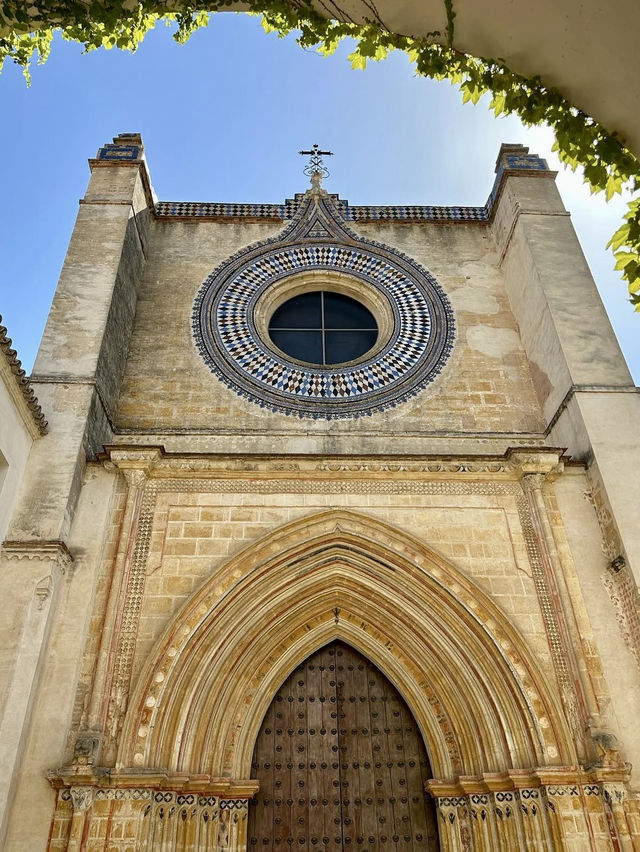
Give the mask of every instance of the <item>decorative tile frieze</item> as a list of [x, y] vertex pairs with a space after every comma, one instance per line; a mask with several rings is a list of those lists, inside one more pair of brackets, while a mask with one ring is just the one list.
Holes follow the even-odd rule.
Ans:
[[134, 145], [118, 145], [109, 143], [98, 150], [97, 160], [120, 160], [131, 161], [139, 159], [141, 150], [140, 146]]
[[[535, 155], [530, 155], [523, 149], [523, 153], [507, 154], [502, 158], [491, 193], [485, 205], [481, 206], [397, 205], [351, 205], [333, 193], [328, 196], [338, 208], [342, 217], [348, 222], [434, 222], [445, 223], [488, 222], [493, 215], [495, 202], [503, 179], [511, 174], [540, 176], [545, 173], [552, 175], [545, 160]], [[280, 204], [257, 203], [197, 202], [160, 201], [155, 204], [155, 218], [192, 218], [225, 220], [240, 218], [288, 221], [295, 217], [304, 201], [304, 194], [296, 194], [293, 199], [288, 199]], [[114, 146], [106, 146], [107, 154]]]
[[[475, 221], [486, 222], [489, 218], [486, 206], [479, 207], [422, 205], [351, 205], [335, 196], [344, 219], [351, 222], [428, 222], [432, 221], [443, 222], [453, 221], [462, 222]], [[253, 203], [197, 202], [157, 202], [155, 209], [156, 218], [182, 218], [225, 219], [236, 218], [261, 219], [281, 221], [291, 220], [296, 214], [301, 204], [299, 198], [287, 199], [283, 204]]]
[[156, 218], [203, 218], [207, 219], [254, 218], [282, 221], [292, 219], [299, 204], [294, 200], [288, 200], [281, 204], [206, 202], [157, 202], [155, 209]]

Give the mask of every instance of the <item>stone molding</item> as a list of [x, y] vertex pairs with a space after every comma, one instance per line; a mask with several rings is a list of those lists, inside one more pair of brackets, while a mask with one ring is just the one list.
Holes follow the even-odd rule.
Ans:
[[22, 561], [20, 560], [56, 563], [63, 575], [73, 562], [73, 557], [66, 544], [61, 540], [5, 540], [2, 544], [0, 553], [5, 559]]
[[[454, 779], [432, 779], [425, 783], [425, 790], [433, 797], [438, 799], [521, 791], [529, 789], [541, 789], [550, 790], [552, 795], [560, 796], [574, 788], [581, 787], [597, 787], [600, 793], [605, 787], [613, 785], [625, 790], [630, 776], [630, 766], [625, 765], [616, 767], [583, 768], [578, 766], [568, 767], [536, 767], [529, 769], [512, 769], [502, 772], [490, 773], [474, 776], [459, 776]], [[595, 794], [592, 789], [589, 794]]]
[[435, 474], [474, 475], [483, 474], [516, 480], [529, 473], [541, 473], [549, 477], [561, 473], [564, 465], [563, 448], [527, 447], [509, 448], [502, 457], [493, 455], [456, 456], [452, 455], [406, 456], [344, 456], [282, 455], [248, 454], [238, 455], [225, 454], [185, 456], [166, 452], [163, 446], [146, 446], [117, 444], [105, 446], [105, 450], [98, 458], [107, 469], [143, 469], [149, 479], [180, 478], [180, 473], [192, 477], [199, 474], [206, 478], [209, 474], [236, 476], [243, 473], [253, 476], [260, 473], [279, 476], [294, 473], [324, 474], [343, 473], [363, 474], [374, 478], [390, 474]]
[[162, 801], [177, 801], [181, 796], [204, 797], [215, 797], [219, 800], [227, 802], [246, 801], [254, 796], [259, 788], [259, 781], [252, 779], [244, 780], [212, 777], [206, 774], [194, 775], [171, 773], [160, 770], [122, 770], [98, 769], [90, 772], [67, 767], [50, 771], [47, 775], [48, 782], [55, 790], [69, 790], [73, 797], [73, 791], [92, 791], [92, 796], [96, 799], [126, 799], [151, 798], [156, 794], [162, 797]]

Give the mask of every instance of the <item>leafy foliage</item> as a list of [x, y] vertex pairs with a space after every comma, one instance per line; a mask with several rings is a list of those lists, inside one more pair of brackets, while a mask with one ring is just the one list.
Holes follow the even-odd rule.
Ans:
[[615, 269], [621, 271], [624, 277], [628, 282], [628, 287], [631, 303], [635, 306], [635, 310], [640, 312], [640, 198], [636, 198], [629, 203], [629, 209], [620, 228], [615, 232], [608, 244], [612, 248], [616, 261]]
[[[464, 102], [476, 103], [484, 94], [491, 94], [490, 107], [496, 115], [515, 114], [527, 125], [546, 123], [555, 131], [555, 148], [561, 161], [574, 170], [580, 169], [593, 192], [605, 192], [607, 200], [626, 189], [640, 191], [640, 162], [598, 122], [569, 103], [557, 90], [545, 86], [539, 76], [526, 78], [511, 71], [501, 59], [482, 59], [459, 52], [453, 47], [455, 11], [452, 0], [442, 0], [446, 24], [443, 32], [435, 31], [420, 39], [389, 32], [375, 16], [375, 6], [370, 4], [374, 19], [358, 24], [344, 12], [340, 21], [323, 18], [307, 0], [245, 0], [244, 7], [261, 16], [264, 28], [283, 37], [295, 30], [300, 46], [317, 48], [323, 55], [331, 54], [346, 36], [355, 40], [356, 46], [349, 58], [354, 69], [364, 69], [369, 60], [383, 60], [392, 49], [406, 51], [420, 75], [458, 84]], [[194, 0], [169, 13], [162, 0], [34, 0], [27, 6], [23, 0], [0, 0], [0, 65], [9, 58], [24, 68], [28, 79], [30, 61], [37, 55], [39, 63], [47, 59], [54, 32], [60, 29], [64, 38], [83, 43], [87, 51], [102, 47], [135, 51], [147, 32], [161, 19], [178, 25], [173, 38], [184, 43], [195, 30], [208, 24], [210, 13], [232, 6], [233, 0]], [[627, 281], [632, 303], [640, 312], [640, 196], [631, 202], [624, 222], [610, 241], [616, 260], [616, 267]]]

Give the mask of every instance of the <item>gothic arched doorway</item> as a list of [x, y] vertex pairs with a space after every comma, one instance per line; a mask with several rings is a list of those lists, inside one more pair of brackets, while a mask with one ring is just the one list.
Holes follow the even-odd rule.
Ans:
[[378, 668], [349, 646], [335, 641], [313, 654], [291, 674], [279, 689], [264, 718], [253, 754], [252, 776], [261, 782], [256, 801], [249, 807], [248, 852], [282, 852], [293, 849], [330, 852], [434, 852], [439, 849], [434, 806], [424, 792], [424, 782], [432, 776], [421, 734], [405, 701]]

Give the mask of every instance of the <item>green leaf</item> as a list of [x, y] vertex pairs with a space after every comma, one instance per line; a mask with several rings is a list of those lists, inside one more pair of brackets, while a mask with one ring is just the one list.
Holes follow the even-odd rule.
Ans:
[[634, 262], [635, 258], [634, 255], [628, 252], [619, 252], [615, 254], [616, 259], [616, 263], [614, 267], [615, 270], [618, 271], [625, 269], [630, 263]]
[[612, 175], [610, 175], [606, 183], [606, 187], [605, 192], [607, 201], [611, 200], [614, 195], [622, 192], [622, 179], [619, 177], [615, 177]]
[[367, 58], [363, 56], [357, 51], [356, 51], [347, 56], [351, 63], [351, 67], [356, 70], [365, 70], [367, 62]]
[[611, 248], [615, 252], [629, 239], [630, 227], [629, 223], [625, 223], [614, 233], [606, 245], [606, 248]]
[[505, 112], [505, 98], [504, 94], [500, 95], [495, 95], [491, 101], [489, 106], [497, 117]]

